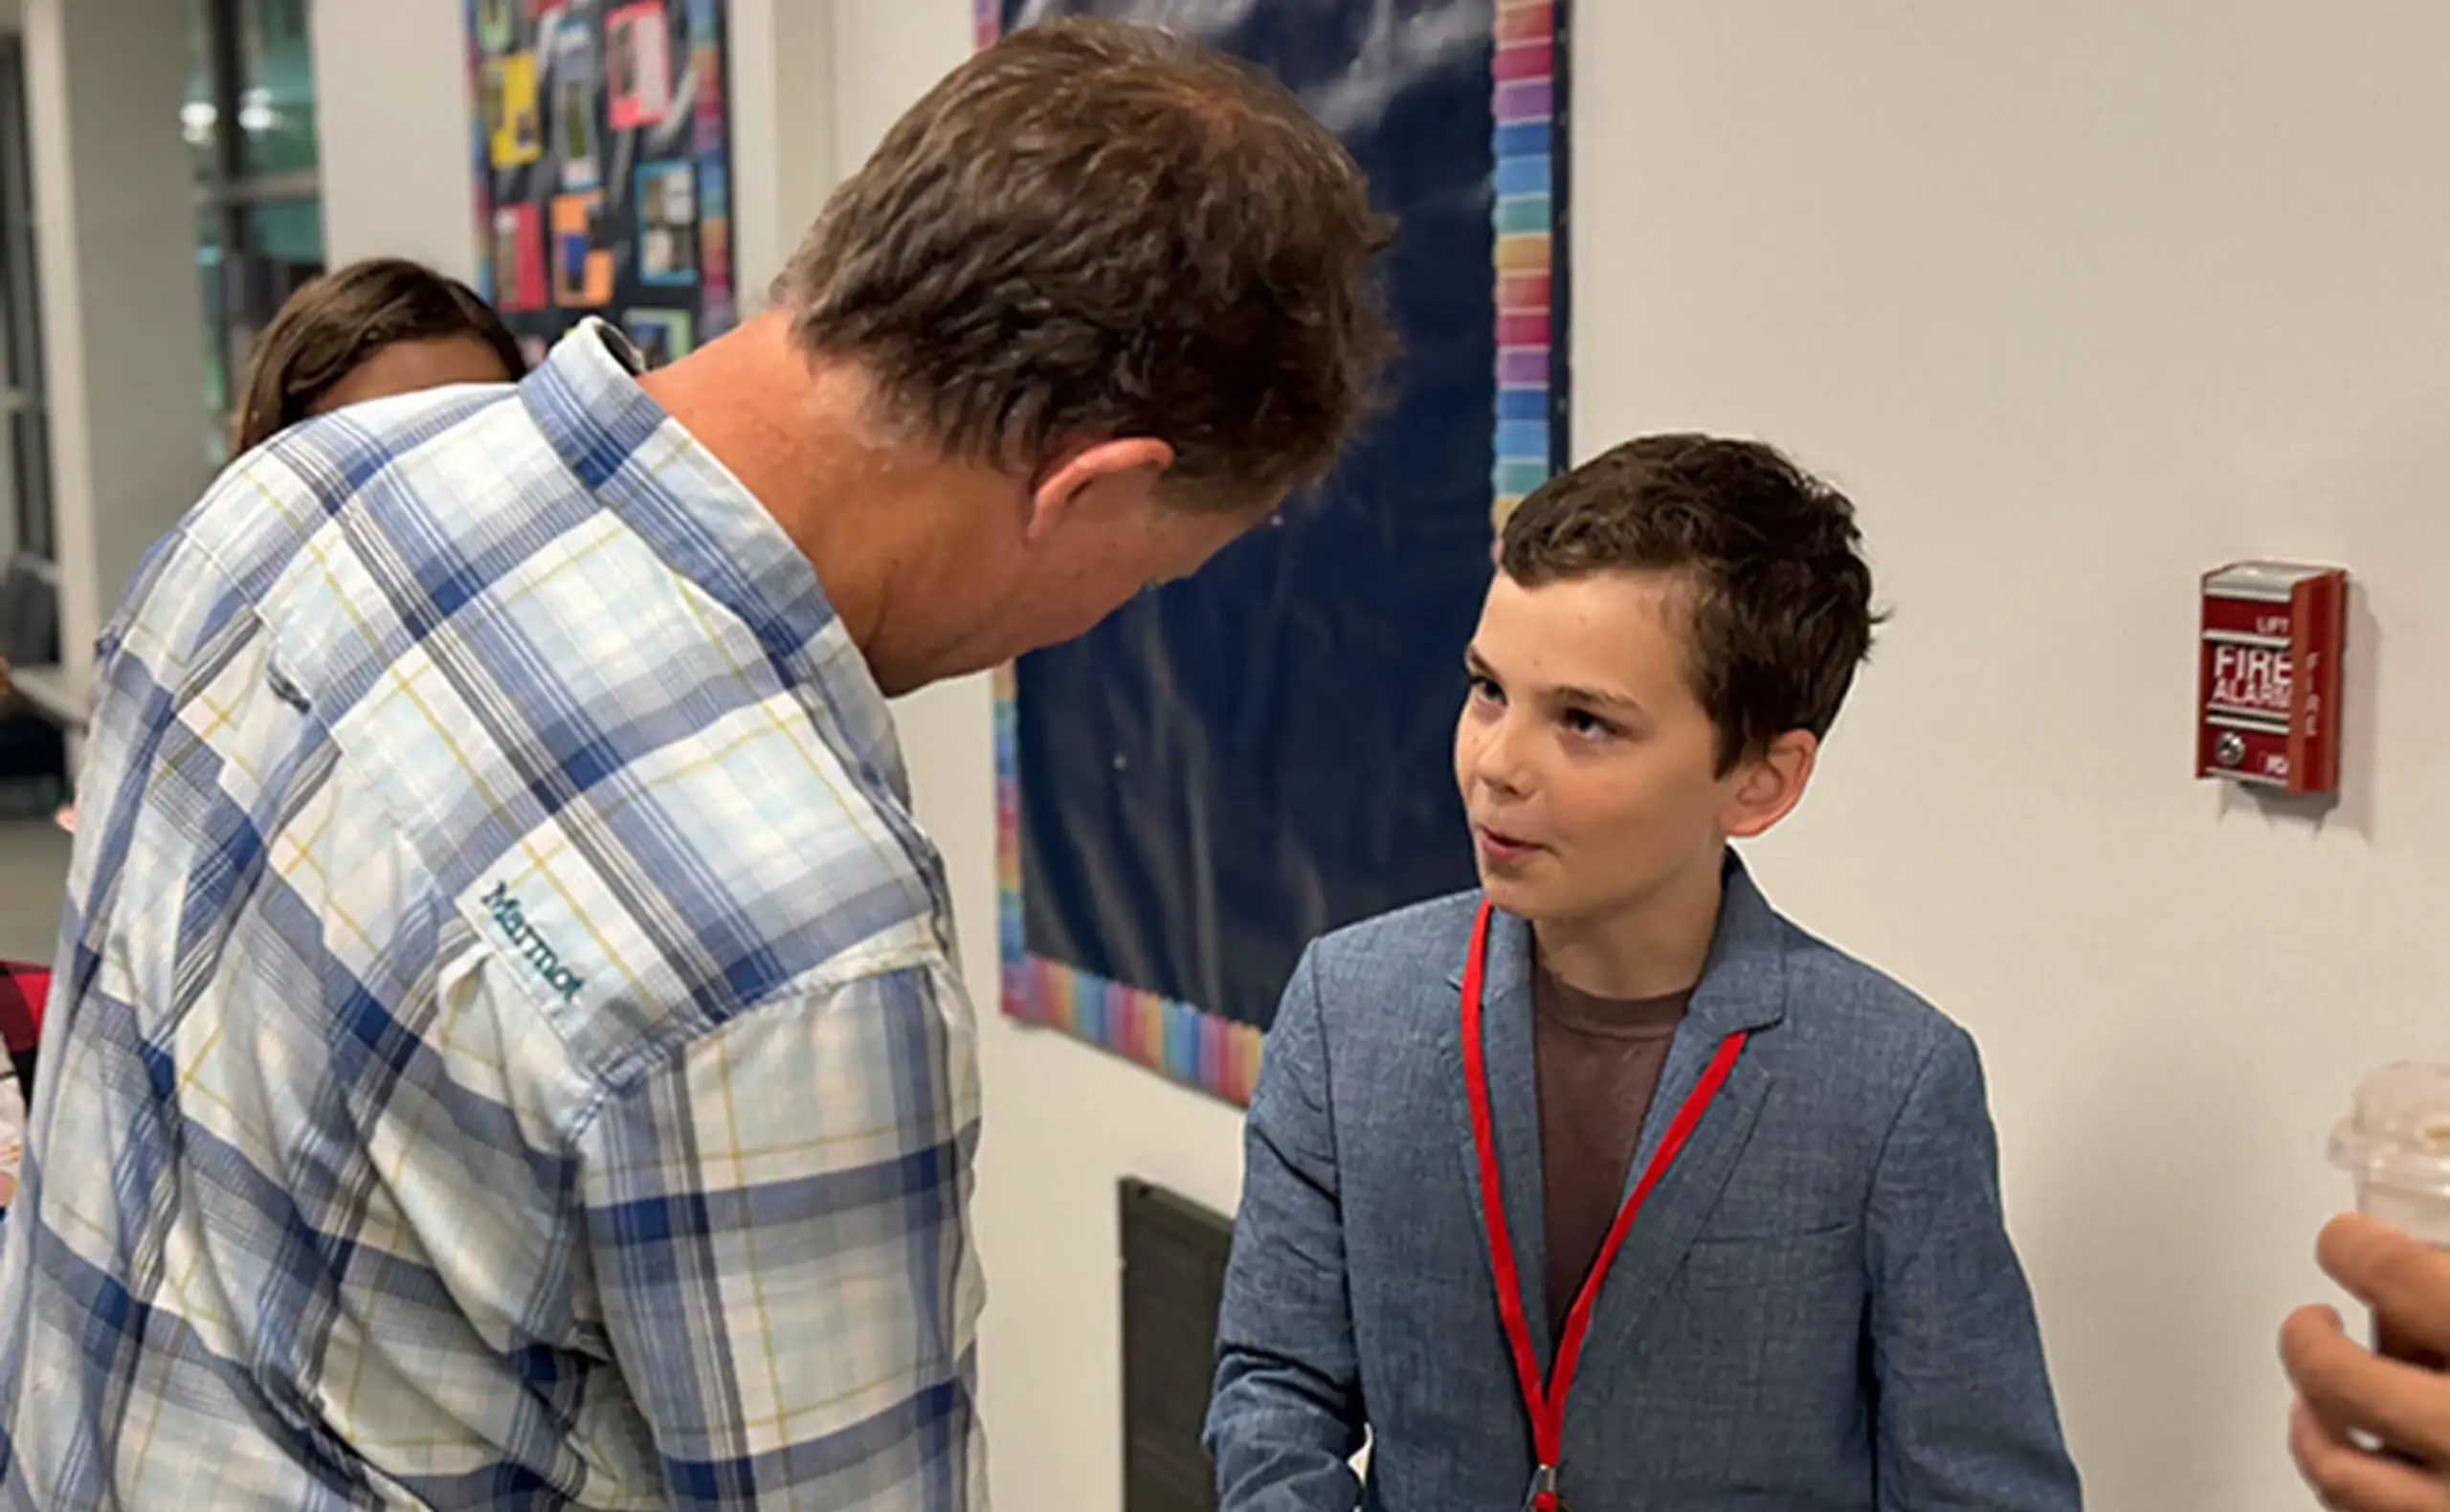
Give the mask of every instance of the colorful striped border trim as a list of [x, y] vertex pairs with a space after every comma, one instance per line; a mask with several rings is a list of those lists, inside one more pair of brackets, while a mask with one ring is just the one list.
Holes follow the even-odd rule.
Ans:
[[728, 84], [717, 0], [691, 0], [688, 8], [693, 76], [698, 83], [691, 139], [699, 164], [695, 188], [700, 230], [700, 307], [694, 344], [702, 344], [731, 329], [737, 322], [726, 123]]
[[[1565, 269], [1551, 248], [1565, 236], [1564, 67], [1567, 49], [1566, 0], [1498, 0], [1493, 70], [1496, 176], [1497, 398], [1493, 524], [1497, 526], [1526, 493], [1562, 464], [1565, 440]], [[1263, 1036], [1257, 1028], [1031, 954], [1026, 949], [1019, 836], [1016, 673], [1007, 665], [994, 679], [1000, 995], [1003, 1012], [1017, 1021], [1058, 1029], [1160, 1074], [1246, 1106], [1258, 1076]], [[983, 49], [1000, 35], [1000, 0], [973, 0], [974, 41]]]
[[1521, 500], [1561, 465], [1564, 426], [1563, 269], [1551, 251], [1563, 234], [1558, 211], [1563, 199], [1566, 31], [1561, 0], [1498, 0], [1494, 51], [1495, 271], [1497, 286], [1497, 414], [1491, 526], [1496, 534]]
[[1246, 1106], [1257, 1082], [1262, 1034], [1257, 1028], [1026, 952], [1020, 861], [1016, 674], [1009, 664], [996, 673], [994, 688], [1000, 985], [1002, 1011], [1014, 1020], [1058, 1029], [1149, 1069]]

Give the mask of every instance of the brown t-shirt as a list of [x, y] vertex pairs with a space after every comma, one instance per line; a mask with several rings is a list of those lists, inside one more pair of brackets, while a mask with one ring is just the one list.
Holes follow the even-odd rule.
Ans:
[[1598, 997], [1569, 987], [1541, 965], [1534, 972], [1536, 1074], [1541, 1125], [1547, 1264], [1545, 1277], [1552, 1339], [1559, 1334], [1625, 1198], [1636, 1148], [1676, 1029], [1686, 1012], [1690, 991], [1634, 1001]]

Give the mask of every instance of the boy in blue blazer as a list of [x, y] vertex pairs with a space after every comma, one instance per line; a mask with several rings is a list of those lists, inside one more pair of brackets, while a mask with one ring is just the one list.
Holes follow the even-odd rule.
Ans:
[[[1314, 944], [1285, 990], [1253, 1106], [1209, 1436], [1226, 1512], [1482, 1512], [2077, 1510], [2079, 1480], [2063, 1448], [2027, 1284], [2004, 1229], [1982, 1075], [1971, 1039], [1905, 989], [1788, 923], [1760, 895], [1727, 843], [1766, 833], [1796, 805], [1871, 636], [1870, 580], [1849, 501], [1764, 446], [1698, 435], [1635, 440], [1541, 487], [1512, 515], [1467, 666], [1455, 762], [1483, 889], [1370, 921]], [[1367, 1481], [1349, 1465], [1368, 1438]]]

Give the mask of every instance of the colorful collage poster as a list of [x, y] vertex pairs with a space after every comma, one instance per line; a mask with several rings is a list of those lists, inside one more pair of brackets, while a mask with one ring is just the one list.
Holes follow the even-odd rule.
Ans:
[[520, 53], [487, 62], [483, 80], [484, 119], [492, 165], [498, 168], [514, 168], [537, 161], [542, 149], [537, 95], [537, 78], [534, 55]]
[[615, 129], [632, 129], [665, 120], [671, 102], [670, 34], [662, 6], [657, 3], [633, 5], [613, 12], [607, 20], [610, 118]]
[[546, 280], [541, 208], [531, 202], [501, 207], [494, 211], [494, 240], [490, 256], [494, 274], [493, 300], [504, 315], [528, 313], [546, 308], [549, 302], [549, 286]]
[[480, 286], [532, 356], [586, 319], [601, 319], [626, 333], [650, 366], [676, 359], [737, 322], [730, 205], [724, 8], [715, 0], [461, 0], [466, 8]]
[[661, 285], [696, 283], [699, 248], [695, 164], [684, 159], [642, 166], [638, 170], [635, 196], [640, 242], [639, 276], [645, 282]]
[[612, 300], [614, 270], [613, 251], [607, 245], [608, 217], [604, 196], [599, 190], [559, 195], [551, 203], [553, 264], [552, 303], [566, 309], [592, 309], [606, 305]]
[[593, 189], [601, 181], [597, 156], [596, 107], [599, 90], [592, 28], [582, 16], [566, 15], [555, 29], [553, 39], [553, 119], [560, 189], [572, 191]]

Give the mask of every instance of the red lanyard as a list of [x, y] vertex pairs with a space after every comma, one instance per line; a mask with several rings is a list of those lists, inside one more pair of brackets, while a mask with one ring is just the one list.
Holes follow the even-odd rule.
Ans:
[[1645, 1200], [1672, 1164], [1730, 1073], [1748, 1036], [1741, 1031], [1727, 1035], [1670, 1123], [1659, 1148], [1618, 1213], [1566, 1322], [1548, 1384], [1541, 1381], [1522, 1298], [1522, 1288], [1505, 1219], [1490, 1101], [1482, 1027], [1483, 974], [1492, 906], [1483, 901], [1474, 925], [1460, 995], [1464, 1067], [1492, 1271], [1502, 1319], [1513, 1356], [1520, 1389], [1532, 1428], [1538, 1467], [1526, 1506], [1538, 1512], [1561, 1512], [1557, 1489], [1565, 1409], [1598, 1291]]

